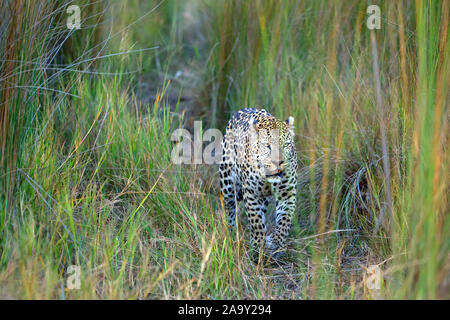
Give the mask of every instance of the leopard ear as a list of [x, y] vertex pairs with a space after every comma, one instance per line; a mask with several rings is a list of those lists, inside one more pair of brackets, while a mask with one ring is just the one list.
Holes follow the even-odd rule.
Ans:
[[294, 117], [290, 116], [289, 116], [287, 120], [285, 120], [286, 124], [288, 124], [290, 132], [293, 134], [294, 134]]
[[256, 139], [258, 135], [257, 130], [256, 123], [257, 125], [257, 120], [252, 117], [251, 117], [248, 123], [249, 125], [249, 130], [250, 136], [252, 139]]
[[249, 122], [249, 126], [250, 130], [255, 131], [256, 133], [257, 129], [256, 124], [259, 122], [254, 118], [252, 118], [254, 117], [250, 118]]

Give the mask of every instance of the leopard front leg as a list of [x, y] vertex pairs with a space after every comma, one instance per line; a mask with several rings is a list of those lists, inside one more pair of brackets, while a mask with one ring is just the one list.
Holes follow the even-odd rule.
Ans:
[[224, 208], [226, 212], [228, 224], [232, 227], [236, 227], [236, 213], [237, 201], [242, 200], [242, 193], [240, 184], [235, 177], [232, 172], [232, 165], [227, 163], [221, 163], [219, 167], [219, 172], [220, 188], [222, 196]]
[[276, 226], [274, 232], [267, 239], [267, 244], [270, 254], [275, 258], [279, 257], [286, 248], [286, 241], [291, 227], [296, 205], [296, 191], [294, 186], [287, 186], [282, 183], [280, 188], [276, 190]]
[[250, 243], [253, 249], [258, 250], [264, 246], [265, 242], [265, 238], [267, 230], [266, 228], [265, 217], [267, 210], [267, 206], [268, 202], [262, 195], [257, 192], [257, 188], [253, 189], [248, 187], [243, 190], [243, 197], [246, 213], [248, 218], [250, 233]]

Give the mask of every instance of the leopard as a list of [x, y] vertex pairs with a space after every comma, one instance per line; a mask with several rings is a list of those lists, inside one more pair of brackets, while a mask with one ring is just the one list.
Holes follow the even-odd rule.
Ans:
[[[250, 233], [250, 246], [260, 253], [265, 252], [274, 259], [278, 259], [286, 252], [286, 243], [296, 209], [296, 193], [298, 160], [294, 140], [294, 119], [291, 115], [286, 121], [279, 120], [264, 109], [250, 108], [244, 108], [233, 114], [226, 127], [225, 135], [222, 140], [222, 155], [219, 166], [219, 177], [222, 203], [228, 224], [233, 230], [236, 226], [238, 220], [236, 215], [238, 203], [243, 201]], [[271, 234], [267, 233], [266, 219], [269, 203], [275, 203], [275, 222], [274, 229]]]

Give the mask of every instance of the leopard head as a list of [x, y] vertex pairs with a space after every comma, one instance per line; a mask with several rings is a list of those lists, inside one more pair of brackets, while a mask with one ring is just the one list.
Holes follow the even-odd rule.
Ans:
[[256, 119], [252, 118], [249, 123], [250, 127], [250, 136], [252, 147], [251, 149], [259, 172], [264, 175], [269, 182], [279, 181], [290, 165], [290, 160], [294, 144], [293, 138], [294, 134], [294, 118], [290, 117], [285, 121], [281, 121], [272, 116]]

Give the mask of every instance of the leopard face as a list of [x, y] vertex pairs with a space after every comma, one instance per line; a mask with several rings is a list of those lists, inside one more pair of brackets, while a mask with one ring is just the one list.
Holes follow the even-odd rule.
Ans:
[[265, 176], [268, 182], [279, 182], [284, 174], [290, 158], [292, 158], [294, 146], [293, 137], [293, 118], [291, 117], [286, 121], [281, 121], [272, 116], [257, 120], [250, 120], [250, 148], [254, 157], [253, 165], [257, 168], [261, 176]]

